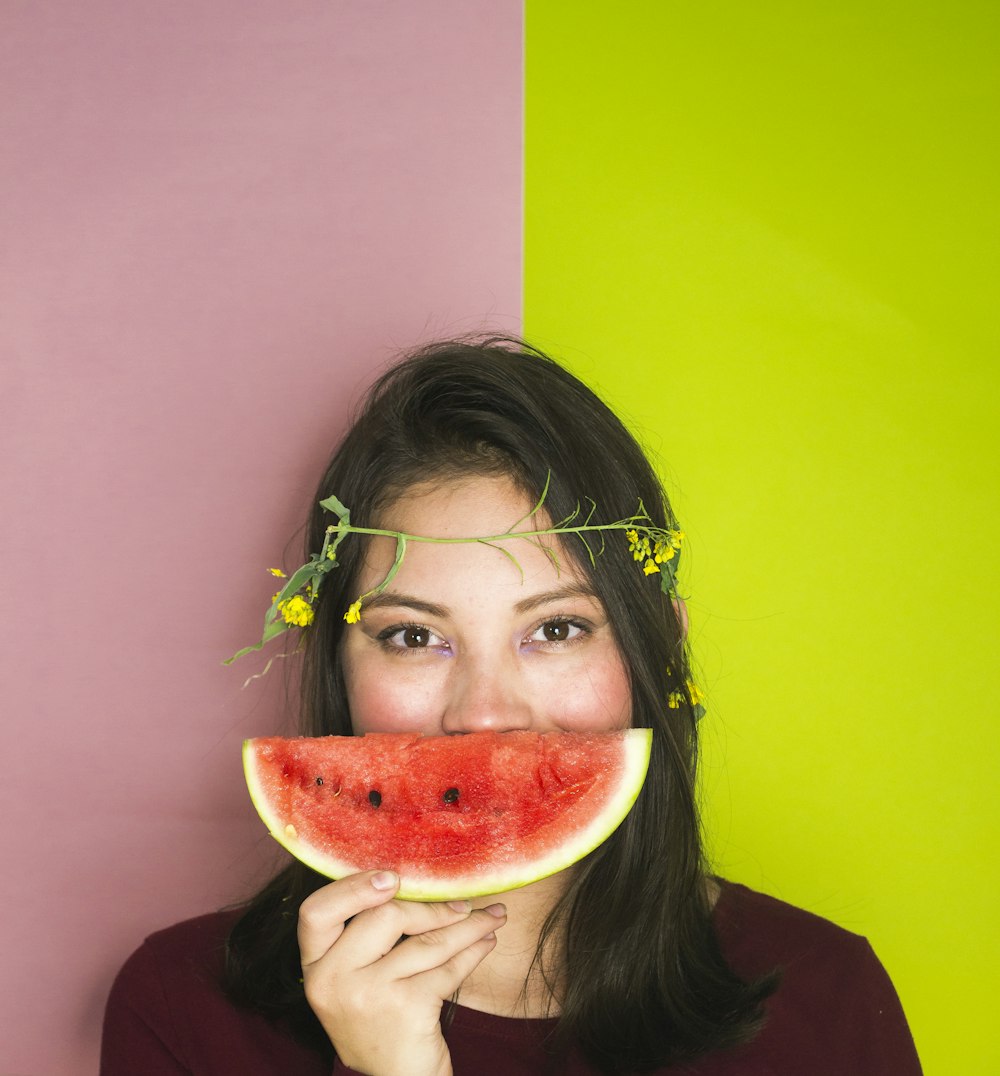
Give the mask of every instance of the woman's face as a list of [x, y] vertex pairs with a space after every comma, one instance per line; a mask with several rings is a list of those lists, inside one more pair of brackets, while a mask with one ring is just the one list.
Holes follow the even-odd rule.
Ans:
[[[549, 556], [529, 541], [515, 539], [495, 543], [518, 563], [496, 548], [476, 543], [445, 545], [410, 542], [401, 568], [386, 590], [364, 602], [360, 622], [345, 629], [342, 659], [354, 732], [411, 732], [434, 735], [490, 730], [605, 731], [629, 727], [631, 715], [629, 678], [602, 605], [559, 541], [545, 539], [559, 556], [559, 571]], [[387, 509], [379, 525], [409, 533], [439, 537], [485, 536], [504, 533], [524, 518], [533, 506], [506, 478], [471, 477], [434, 486], [416, 486]], [[373, 538], [354, 589], [358, 596], [380, 584], [394, 562], [394, 540]], [[541, 513], [514, 529], [542, 528], [548, 521]]]

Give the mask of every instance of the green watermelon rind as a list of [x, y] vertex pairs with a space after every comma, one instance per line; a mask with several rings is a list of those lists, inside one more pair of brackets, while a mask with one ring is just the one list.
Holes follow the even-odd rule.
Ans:
[[[466, 877], [439, 878], [430, 873], [424, 875], [411, 871], [402, 873], [396, 898], [424, 902], [466, 899], [509, 892], [550, 876], [568, 868], [598, 847], [618, 828], [633, 806], [643, 785], [650, 760], [652, 733], [650, 729], [629, 729], [621, 733], [623, 762], [620, 780], [607, 796], [601, 808], [584, 827], [571, 835], [549, 854], [530, 860], [505, 864], [491, 872], [481, 869]], [[334, 857], [289, 834], [286, 829], [289, 820], [279, 817], [273, 809], [258, 774], [253, 740], [245, 740], [243, 747], [243, 765], [248, 790], [255, 809], [272, 837], [293, 856], [310, 868], [331, 879], [339, 879], [380, 865], [363, 865]]]

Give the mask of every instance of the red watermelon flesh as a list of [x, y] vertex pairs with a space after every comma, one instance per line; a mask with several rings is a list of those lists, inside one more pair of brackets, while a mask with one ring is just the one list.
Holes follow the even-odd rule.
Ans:
[[648, 764], [652, 732], [643, 728], [605, 734], [509, 732], [427, 737], [405, 734], [369, 734], [363, 737], [271, 738], [248, 740], [244, 746], [244, 768], [253, 803], [274, 837], [300, 860], [332, 879], [373, 868], [394, 870], [401, 876], [400, 898], [442, 900], [508, 891], [561, 870], [593, 850], [621, 823], [639, 793]]

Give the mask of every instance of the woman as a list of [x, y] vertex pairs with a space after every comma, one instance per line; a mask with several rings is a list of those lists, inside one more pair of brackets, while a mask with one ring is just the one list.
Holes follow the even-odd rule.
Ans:
[[[672, 587], [681, 534], [658, 480], [632, 435], [597, 397], [555, 362], [515, 339], [490, 338], [434, 344], [394, 366], [375, 385], [321, 481], [306, 539], [314, 564], [332, 519], [317, 503], [334, 495], [366, 527], [450, 539], [503, 534], [528, 518], [537, 530], [563, 525], [560, 534], [498, 545], [411, 543], [401, 564], [390, 539], [348, 536], [304, 617], [303, 735], [407, 731], [436, 736], [480, 730], [593, 731], [635, 726], [653, 728], [651, 771], [636, 805], [613, 836], [577, 866], [517, 891], [470, 902], [423, 904], [394, 900], [398, 878], [376, 869], [332, 883], [293, 862], [239, 913], [203, 917], [149, 938], [119, 975], [106, 1014], [103, 1073], [369, 1073], [373, 1076], [559, 1072], [812, 1073], [917, 1073], [920, 1066], [893, 987], [865, 941], [806, 913], [706, 873], [694, 793], [698, 708], [686, 654], [683, 605]], [[670, 544], [646, 551], [621, 523], [640, 512]], [[588, 525], [611, 527], [587, 545], [573, 529], [583, 507]]]

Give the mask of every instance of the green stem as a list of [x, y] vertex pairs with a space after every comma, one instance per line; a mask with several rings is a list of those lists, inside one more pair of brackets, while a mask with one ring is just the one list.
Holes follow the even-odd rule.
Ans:
[[[603, 532], [613, 530], [631, 529], [641, 533], [665, 533], [663, 528], [644, 525], [627, 520], [605, 525], [583, 525], [576, 527], [557, 527], [527, 531], [509, 531], [498, 534], [473, 538], [441, 538], [418, 535], [395, 531], [351, 525], [343, 528], [343, 534], [351, 533], [402, 539], [408, 542], [421, 542], [439, 544], [493, 543], [508, 539], [528, 539], [557, 534], [579, 534], [585, 532]], [[333, 528], [338, 531], [342, 529], [340, 526]]]

